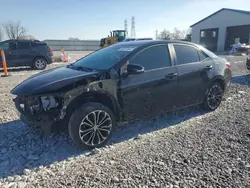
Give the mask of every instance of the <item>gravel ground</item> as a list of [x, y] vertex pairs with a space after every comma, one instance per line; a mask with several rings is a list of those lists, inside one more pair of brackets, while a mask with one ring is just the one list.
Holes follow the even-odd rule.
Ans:
[[[245, 69], [245, 57], [224, 56], [232, 65], [234, 77], [232, 85], [220, 107], [215, 112], [205, 113], [197, 107], [188, 108], [172, 113], [140, 121], [118, 128], [107, 147], [90, 151], [82, 151], [72, 147], [72, 143], [68, 137], [67, 133], [61, 132], [52, 134], [49, 138], [41, 138], [38, 131], [28, 127], [18, 119], [9, 91], [19, 83], [36, 72], [25, 68], [10, 70], [12, 76], [0, 79], [0, 167], [0, 187], [92, 187], [170, 187], [174, 188], [183, 187], [250, 187], [250, 119], [249, 115], [250, 109], [250, 72]], [[56, 64], [47, 68], [61, 65]]]

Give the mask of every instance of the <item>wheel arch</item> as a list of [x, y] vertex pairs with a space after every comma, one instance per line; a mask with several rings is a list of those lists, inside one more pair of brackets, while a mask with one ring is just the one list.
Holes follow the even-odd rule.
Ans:
[[223, 76], [219, 75], [219, 76], [214, 77], [211, 82], [211, 84], [217, 82], [220, 84], [221, 84], [221, 85], [224, 91], [226, 86], [225, 83]]
[[48, 61], [46, 57], [41, 55], [37, 55], [39, 56], [35, 56], [32, 61], [33, 64], [35, 60], [39, 58], [41, 58], [47, 61], [45, 62], [48, 63]]
[[120, 119], [120, 106], [114, 96], [113, 96], [107, 92], [103, 92], [98, 91], [94, 92], [87, 92], [79, 95], [72, 100], [67, 107], [67, 113], [72, 113], [72, 112], [75, 108], [79, 107], [85, 103], [88, 102], [97, 102], [102, 104], [106, 106], [113, 112], [116, 119], [118, 122]]

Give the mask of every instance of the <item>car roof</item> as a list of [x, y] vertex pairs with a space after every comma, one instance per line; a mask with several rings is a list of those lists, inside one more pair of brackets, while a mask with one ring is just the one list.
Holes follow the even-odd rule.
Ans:
[[16, 41], [23, 42], [35, 42], [44, 43], [38, 40], [31, 40], [25, 39], [27, 40], [23, 39], [19, 40], [13, 39], [9, 39], [11, 40], [0, 41], [3, 42], [18, 42]]
[[187, 44], [195, 46], [197, 45], [194, 43], [189, 42], [185, 41], [173, 40], [136, 40], [134, 41], [129, 41], [125, 43], [117, 43], [113, 45], [125, 46], [129, 46], [146, 47], [151, 45], [162, 44], [174, 43], [183, 44]]
[[138, 38], [135, 40], [144, 40], [149, 39], [147, 40], [152, 40], [154, 39], [149, 37], [145, 37], [143, 38]]

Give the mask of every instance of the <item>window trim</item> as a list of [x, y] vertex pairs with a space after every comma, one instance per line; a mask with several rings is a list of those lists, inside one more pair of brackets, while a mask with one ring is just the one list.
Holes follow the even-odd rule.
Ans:
[[[173, 47], [171, 47], [173, 51], [172, 52], [174, 60], [174, 65], [176, 66], [180, 66], [190, 64], [195, 64], [200, 63], [207, 59], [208, 58], [210, 58], [208, 55], [196, 46], [191, 44], [176, 43], [173, 43], [169, 44]], [[183, 64], [178, 64], [176, 53], [174, 47], [174, 45], [179, 45], [191, 47], [195, 48], [197, 51], [197, 53], [199, 60], [198, 62], [195, 62]], [[200, 52], [206, 55], [207, 57], [207, 58], [201, 61], [200, 57], [198, 52]]]
[[132, 56], [128, 61], [130, 63], [131, 60], [135, 58], [141, 53], [146, 50], [152, 47], [159, 46], [165, 46], [166, 48], [167, 51], [168, 49], [170, 60], [170, 66], [166, 66], [159, 68], [152, 69], [148, 70], [145, 70], [145, 72], [150, 72], [155, 70], [159, 70], [165, 68], [173, 67], [174, 66], [173, 61], [172, 54], [171, 54], [172, 52], [169, 47], [168, 44], [169, 43], [165, 43], [163, 44], [156, 44], [148, 46], [147, 47], [142, 49]]

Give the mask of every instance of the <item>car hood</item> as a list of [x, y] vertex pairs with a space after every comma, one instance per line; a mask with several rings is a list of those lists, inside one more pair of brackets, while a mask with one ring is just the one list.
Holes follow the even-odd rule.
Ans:
[[55, 91], [58, 89], [62, 88], [65, 86], [69, 85], [86, 78], [91, 77], [97, 74], [97, 72], [95, 71], [87, 72], [80, 70], [76, 70], [68, 68], [65, 66], [61, 67], [60, 67], [47, 70], [32, 76], [27, 79], [18, 85], [13, 89], [11, 90], [11, 94], [22, 96], [26, 96], [33, 95], [41, 93], [45, 93]]

